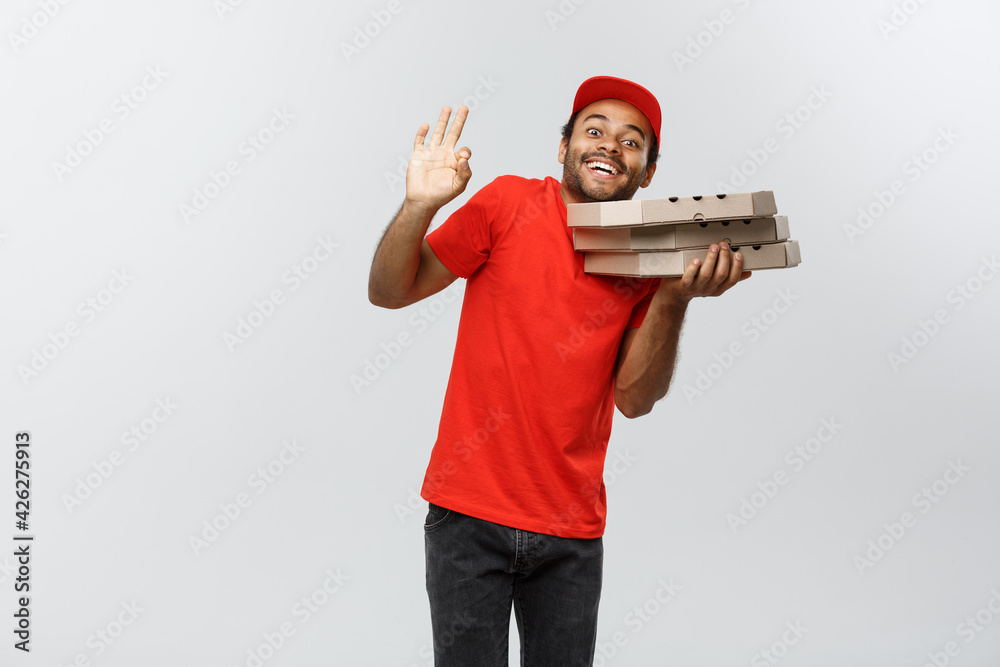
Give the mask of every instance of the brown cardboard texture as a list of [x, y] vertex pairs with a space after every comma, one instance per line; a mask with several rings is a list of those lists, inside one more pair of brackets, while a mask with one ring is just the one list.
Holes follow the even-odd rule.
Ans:
[[669, 250], [691, 248], [706, 248], [712, 244], [725, 240], [731, 245], [772, 243], [788, 240], [789, 231], [787, 215], [765, 218], [684, 223], [680, 224], [617, 228], [573, 228], [574, 246], [577, 251], [642, 251]]
[[[643, 252], [585, 252], [585, 272], [589, 274], [630, 276], [635, 277], [673, 277], [682, 275], [687, 265], [695, 258], [704, 258], [706, 252], [705, 248], [693, 249]], [[801, 261], [798, 242], [793, 239], [786, 242], [755, 245], [733, 246], [733, 250], [740, 252], [744, 256], [743, 270], [759, 270], [777, 268], [790, 268], [798, 265]]]
[[624, 200], [620, 201], [579, 204], [568, 204], [567, 209], [567, 224], [571, 227], [577, 226], [586, 227], [618, 227], [641, 224], [643, 212], [642, 211], [642, 200]]
[[622, 227], [710, 220], [738, 219], [774, 216], [777, 212], [772, 190], [750, 193], [741, 193], [688, 197], [672, 197], [664, 199], [630, 200], [572, 204], [567, 205], [567, 224], [571, 227]]

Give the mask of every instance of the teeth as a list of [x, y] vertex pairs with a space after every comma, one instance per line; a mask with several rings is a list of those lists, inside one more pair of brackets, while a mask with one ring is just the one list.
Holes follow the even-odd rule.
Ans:
[[612, 175], [616, 175], [620, 173], [618, 169], [612, 165], [601, 161], [594, 160], [587, 163], [587, 166], [591, 168], [600, 168], [607, 171]]

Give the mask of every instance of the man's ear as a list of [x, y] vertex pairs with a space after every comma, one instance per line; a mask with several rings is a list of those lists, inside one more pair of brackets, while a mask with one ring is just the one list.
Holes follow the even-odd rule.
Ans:
[[640, 184], [640, 187], [644, 188], [648, 186], [650, 183], [656, 170], [657, 164], [659, 163], [654, 163], [646, 168], [645, 176], [643, 180]]
[[568, 140], [564, 137], [560, 139], [560, 144], [558, 154], [558, 162], [561, 164], [565, 164], [565, 158], [568, 148]]

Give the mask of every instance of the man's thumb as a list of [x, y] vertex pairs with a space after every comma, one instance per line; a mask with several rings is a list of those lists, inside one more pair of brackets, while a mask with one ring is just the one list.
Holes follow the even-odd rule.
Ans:
[[456, 184], [464, 189], [472, 174], [470, 165], [467, 159], [461, 159], [459, 162], [456, 178]]

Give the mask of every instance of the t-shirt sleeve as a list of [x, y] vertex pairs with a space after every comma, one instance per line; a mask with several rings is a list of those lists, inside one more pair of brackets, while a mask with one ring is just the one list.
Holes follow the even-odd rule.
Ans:
[[462, 278], [468, 278], [489, 256], [492, 245], [491, 228], [498, 205], [497, 187], [492, 182], [472, 196], [467, 203], [453, 213], [444, 223], [427, 235], [428, 244], [441, 262], [453, 273]]
[[638, 328], [642, 323], [650, 305], [652, 299], [660, 284], [660, 279], [656, 278], [650, 281], [649, 292], [633, 307], [631, 316], [626, 328]]

